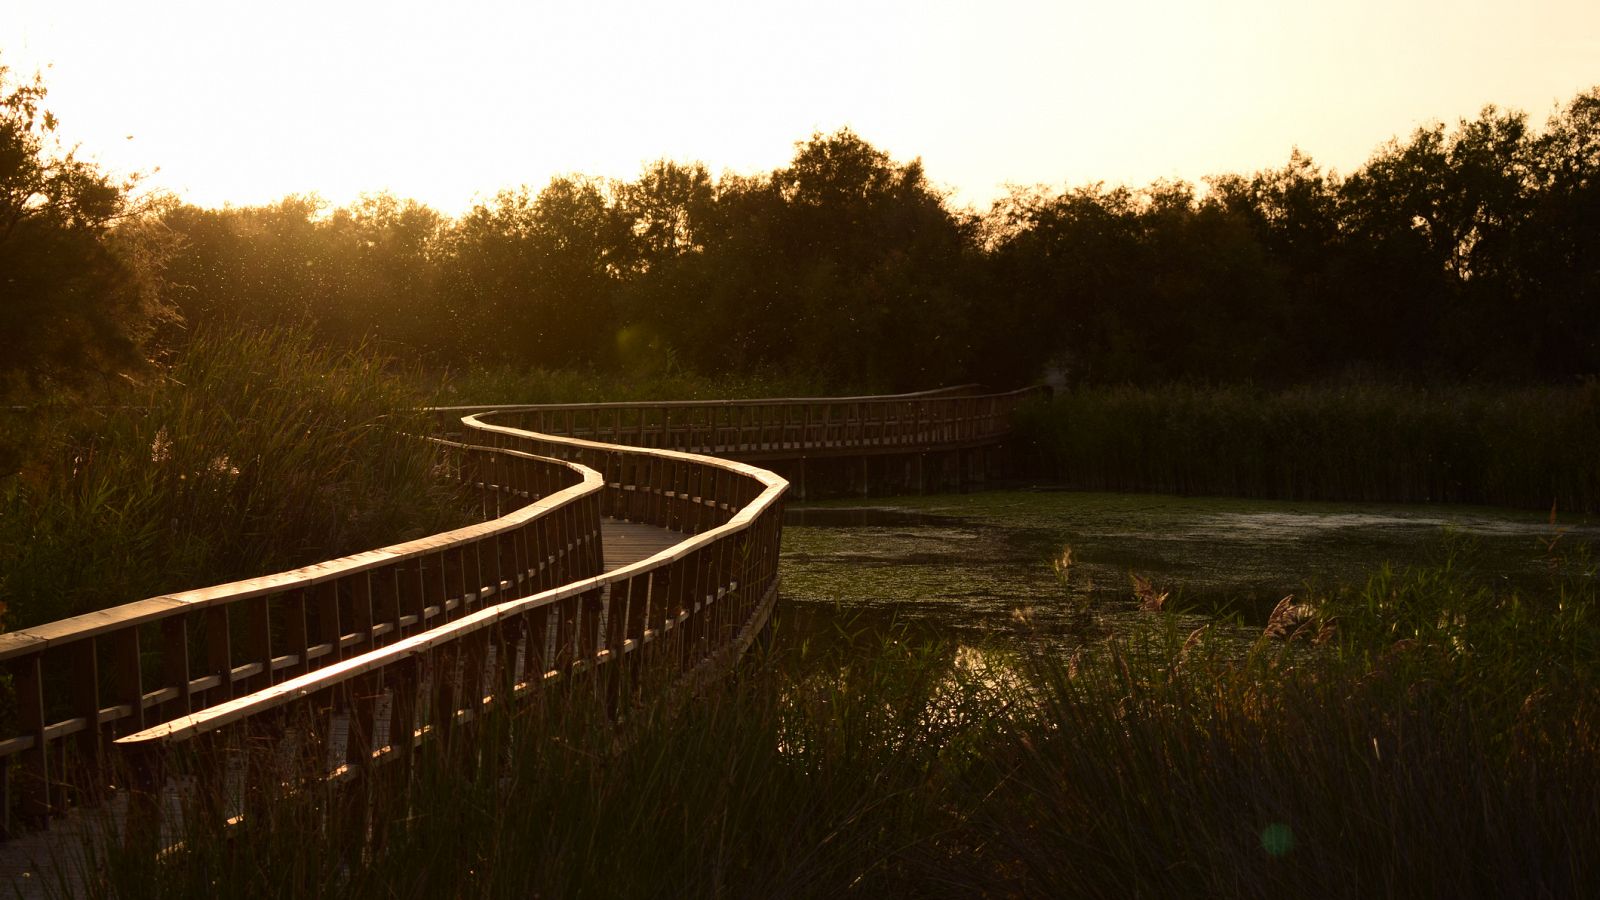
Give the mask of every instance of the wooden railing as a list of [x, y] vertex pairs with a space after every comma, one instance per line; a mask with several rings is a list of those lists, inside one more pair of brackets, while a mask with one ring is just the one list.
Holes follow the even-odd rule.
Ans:
[[909, 452], [934, 448], [948, 449], [991, 442], [1008, 433], [1012, 415], [1019, 405], [1042, 394], [1044, 388], [1034, 387], [997, 394], [977, 394], [972, 386], [885, 397], [798, 398], [714, 401], [664, 401], [579, 404], [504, 405], [496, 407], [446, 407], [437, 411], [448, 417], [492, 409], [529, 431], [644, 447], [667, 448], [749, 461], [809, 455]]
[[[689, 451], [764, 460], [793, 454], [907, 452], [975, 446], [1004, 435], [1012, 412], [1035, 389], [983, 396], [968, 387], [903, 396], [739, 401], [516, 406], [455, 418], [462, 441], [440, 441], [444, 475], [482, 489], [482, 524], [281, 574], [147, 600], [0, 636], [0, 660], [13, 674], [17, 727], [0, 736], [0, 761], [8, 775], [4, 809], [38, 817], [96, 799], [113, 745], [138, 763], [144, 800], [151, 801], [168, 761], [195, 760], [266, 735], [295, 744], [292, 775], [267, 780], [276, 785], [365, 778], [380, 763], [410, 760], [416, 747], [474, 721], [486, 708], [577, 676], [593, 680], [613, 708], [622, 709], [643, 690], [642, 672], [707, 672], [739, 654], [768, 619], [776, 600], [784, 479], [762, 468]], [[647, 559], [602, 574], [602, 516], [681, 532], [685, 539]]]
[[[765, 625], [777, 598], [783, 479], [750, 465], [666, 450], [626, 447], [533, 433], [484, 421], [495, 416], [470, 416], [464, 422], [477, 439], [505, 450], [565, 459], [604, 474], [602, 505], [607, 515], [683, 532], [687, 539], [655, 555], [614, 571], [480, 609], [453, 622], [255, 693], [118, 740], [134, 757], [144, 785], [142, 815], [160, 817], [154, 791], [174, 763], [183, 771], [221, 772], [218, 755], [246, 752], [254, 733], [294, 734], [295, 750], [275, 754], [279, 766], [266, 783], [293, 791], [298, 785], [363, 781], [385, 763], [401, 763], [401, 774], [424, 742], [445, 741], [459, 728], [472, 725], [485, 710], [575, 676], [590, 678], [612, 709], [623, 708], [643, 685], [681, 683], [676, 676], [714, 668], [739, 654]], [[329, 754], [339, 736], [344, 751]], [[220, 813], [249, 815], [248, 808]]]
[[464, 617], [483, 607], [599, 573], [601, 477], [585, 467], [517, 451], [438, 441], [440, 475], [479, 489], [485, 523], [264, 577], [142, 600], [0, 636], [0, 660], [11, 674], [15, 705], [15, 727], [0, 739], [0, 766], [5, 772], [4, 807], [8, 832], [12, 812], [36, 819], [78, 803], [93, 802], [107, 780], [105, 768], [108, 741], [244, 696]]

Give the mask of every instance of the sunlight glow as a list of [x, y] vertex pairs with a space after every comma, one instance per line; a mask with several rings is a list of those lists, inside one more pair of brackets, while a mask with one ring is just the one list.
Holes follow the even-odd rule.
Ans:
[[930, 177], [964, 203], [986, 204], [1009, 184], [1145, 183], [1281, 165], [1296, 144], [1321, 163], [1349, 172], [1384, 141], [1432, 120], [1472, 116], [1486, 103], [1525, 109], [1537, 121], [1600, 79], [1600, 5], [1588, 0], [1529, 0], [1513, 16], [1488, 0], [1441, 2], [1354, 0], [1335, 7], [1253, 0], [1101, 2], [822, 0], [815, 2], [548, 3], [287, 0], [276, 4], [7, 0], [0, 7], [0, 62], [24, 77], [41, 68], [67, 138], [114, 171], [160, 171], [145, 181], [203, 205], [258, 203], [313, 190], [336, 204], [384, 188], [455, 214], [495, 190], [571, 172], [630, 179], [651, 159], [704, 160], [713, 171], [759, 172], [785, 164], [798, 140], [846, 125], [900, 160], [922, 156]]

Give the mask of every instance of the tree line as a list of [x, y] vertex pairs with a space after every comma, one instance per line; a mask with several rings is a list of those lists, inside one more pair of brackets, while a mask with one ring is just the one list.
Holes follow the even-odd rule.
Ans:
[[457, 218], [385, 193], [331, 211], [314, 196], [292, 196], [272, 205], [207, 209], [147, 196], [49, 144], [56, 122], [40, 109], [44, 88], [37, 82], [0, 88], [0, 323], [9, 344], [0, 377], [63, 380], [128, 364], [211, 322], [299, 323], [333, 345], [368, 342], [440, 364], [653, 371], [677, 368], [708, 374], [807, 371], [829, 386], [892, 389], [970, 380], [1010, 386], [1054, 370], [1081, 382], [1144, 383], [1178, 380], [1283, 384], [1356, 374], [1415, 379], [1567, 382], [1600, 369], [1600, 86], [1578, 95], [1539, 128], [1524, 113], [1487, 107], [1474, 119], [1428, 126], [1381, 146], [1359, 170], [1340, 176], [1296, 151], [1281, 169], [1150, 185], [1015, 189], [985, 212], [957, 208], [916, 161], [898, 162], [847, 128], [800, 142], [789, 165], [768, 173], [712, 175], [703, 164], [657, 160], [630, 182], [571, 175], [501, 192]]

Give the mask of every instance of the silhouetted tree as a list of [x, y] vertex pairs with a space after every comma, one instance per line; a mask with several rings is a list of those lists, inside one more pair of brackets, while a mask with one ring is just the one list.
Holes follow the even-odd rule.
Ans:
[[577, 176], [553, 179], [536, 197], [525, 188], [499, 193], [492, 204], [475, 206], [447, 237], [446, 300], [465, 321], [464, 333], [472, 346], [493, 348], [499, 358], [527, 364], [556, 367], [610, 362], [617, 323], [617, 284], [631, 256], [631, 225], [614, 207], [602, 182]]
[[1281, 383], [1353, 372], [1505, 379], [1556, 379], [1595, 374], [1600, 364], [1600, 89], [1581, 95], [1536, 133], [1523, 115], [1489, 108], [1453, 127], [1436, 124], [1380, 147], [1365, 165], [1343, 178], [1296, 151], [1282, 168], [1213, 177], [1202, 195], [1186, 183], [1015, 190], [981, 219], [954, 211], [917, 162], [899, 163], [848, 129], [798, 142], [791, 163], [767, 174], [711, 176], [702, 164], [656, 161], [627, 183], [572, 176], [501, 193], [453, 222], [418, 204], [381, 195], [329, 213], [315, 197], [291, 197], [268, 207], [167, 210], [161, 221], [185, 246], [167, 269], [166, 296], [194, 321], [216, 316], [306, 320], [329, 341], [350, 342], [377, 337], [453, 362], [477, 359], [535, 366], [624, 366], [639, 372], [682, 366], [709, 373], [796, 370], [851, 388], [911, 388], [975, 378], [1003, 385], [1031, 380], [1049, 367], [1097, 381], [1236, 380]]
[[1520, 261], [1516, 286], [1520, 293], [1516, 316], [1525, 325], [1516, 333], [1527, 357], [1518, 369], [1547, 377], [1600, 374], [1600, 87], [1579, 95], [1548, 123], [1545, 133], [1533, 142], [1536, 164], [1534, 174], [1535, 189], [1524, 228], [1515, 245]]
[[127, 369], [141, 363], [140, 342], [156, 312], [148, 286], [149, 271], [140, 268], [140, 260], [122, 252], [110, 235], [114, 224], [132, 213], [127, 199], [131, 182], [119, 182], [55, 144], [56, 118], [40, 106], [47, 93], [40, 79], [15, 84], [0, 65], [0, 334], [4, 334], [5, 352], [0, 354], [0, 380], [22, 376], [33, 382], [52, 381], [81, 382], [86, 375]]

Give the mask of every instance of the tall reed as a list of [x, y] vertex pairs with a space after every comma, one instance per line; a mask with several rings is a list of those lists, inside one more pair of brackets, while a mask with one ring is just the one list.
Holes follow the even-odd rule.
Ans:
[[[491, 714], [477, 729], [481, 753], [425, 744], [409, 780], [388, 783], [365, 851], [350, 853], [352, 832], [333, 823], [338, 804], [315, 790], [290, 798], [225, 833], [214, 822], [184, 832], [185, 848], [163, 861], [128, 847], [89, 843], [94, 870], [64, 880], [112, 895], [133, 886], [148, 897], [193, 895], [391, 897], [813, 897], [901, 890], [922, 867], [923, 850], [957, 825], [936, 786], [971, 752], [958, 738], [969, 717], [982, 713], [944, 683], [948, 655], [933, 648], [889, 644], [870, 657], [851, 659], [837, 651], [795, 651], [757, 661], [693, 697], [632, 710], [619, 724], [582, 682], [548, 687], [541, 700], [512, 713]], [[934, 690], [946, 696], [940, 716], [926, 714]]]
[[155, 378], [117, 393], [109, 406], [89, 407], [66, 401], [40, 406], [12, 425], [26, 429], [15, 470], [0, 477], [0, 593], [7, 627], [21, 627], [170, 591], [261, 574], [429, 533], [465, 522], [464, 508], [431, 473], [435, 454], [411, 435], [426, 431], [426, 419], [410, 411], [429, 402], [410, 378], [390, 372], [390, 362], [368, 352], [339, 352], [315, 347], [305, 336], [284, 330], [199, 333]]
[[1474, 503], [1587, 512], [1600, 509], [1600, 382], [1568, 387], [1407, 387], [1373, 384], [1322, 384], [1272, 391], [1244, 386], [1093, 387], [1070, 390], [1028, 410], [1020, 420], [1024, 438], [1048, 474], [1083, 489], [1325, 500]]
[[1168, 629], [1116, 641], [1070, 662], [1035, 654], [1024, 665], [1038, 702], [996, 728], [983, 758], [989, 772], [972, 780], [975, 827], [992, 836], [993, 868], [1017, 895], [1296, 897], [1439, 896], [1466, 897], [1582, 897], [1600, 883], [1600, 701], [1600, 634], [1592, 560], [1580, 553], [1566, 570], [1574, 578], [1541, 597], [1498, 596], [1453, 566], [1403, 573], [1382, 570], [1364, 587], [1318, 601], [1324, 643], [1262, 639], [1244, 648], [1218, 628], [1188, 636]]

